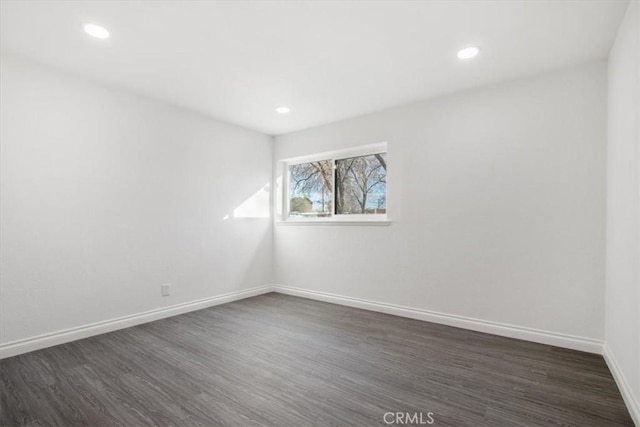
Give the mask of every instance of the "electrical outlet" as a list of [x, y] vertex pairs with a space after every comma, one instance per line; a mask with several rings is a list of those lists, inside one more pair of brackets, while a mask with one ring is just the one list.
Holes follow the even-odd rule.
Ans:
[[170, 294], [170, 284], [162, 284], [161, 287], [161, 295], [164, 296], [169, 296]]

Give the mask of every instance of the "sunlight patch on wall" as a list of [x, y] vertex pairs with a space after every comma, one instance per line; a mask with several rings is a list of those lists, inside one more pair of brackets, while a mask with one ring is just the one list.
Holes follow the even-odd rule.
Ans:
[[233, 218], [270, 218], [270, 186], [268, 183], [255, 193], [245, 200], [245, 201], [233, 210]]
[[[275, 184], [275, 189], [276, 191], [274, 195], [276, 199], [275, 208], [275, 214], [277, 219], [282, 219], [283, 211], [283, 193], [282, 189], [283, 177], [281, 174], [276, 177]], [[278, 170], [282, 170], [281, 166]]]

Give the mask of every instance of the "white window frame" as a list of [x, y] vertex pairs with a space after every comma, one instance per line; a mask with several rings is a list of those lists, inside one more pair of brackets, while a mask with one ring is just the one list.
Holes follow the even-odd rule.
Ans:
[[[384, 153], [387, 154], [387, 163], [389, 160], [387, 142], [382, 142], [346, 149], [320, 153], [281, 160], [280, 163], [283, 180], [282, 193], [282, 219], [276, 222], [281, 225], [389, 225], [389, 173], [387, 168], [386, 184], [387, 200], [385, 214], [336, 214], [332, 212], [331, 216], [327, 217], [299, 218], [289, 218], [289, 196], [290, 180], [289, 167], [293, 165], [318, 161], [331, 161], [335, 165], [336, 161], [347, 158], [358, 157]], [[335, 208], [335, 187], [332, 192], [332, 204], [334, 210]]]

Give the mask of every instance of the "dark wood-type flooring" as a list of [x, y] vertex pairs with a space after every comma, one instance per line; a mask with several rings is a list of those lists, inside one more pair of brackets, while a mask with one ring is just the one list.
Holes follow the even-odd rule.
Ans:
[[360, 426], [383, 425], [385, 412], [422, 413], [422, 422], [427, 422], [431, 411], [435, 426], [529, 426], [541, 425], [610, 426], [633, 425], [610, 372], [600, 356], [283, 295], [267, 294], [10, 358], [0, 361], [0, 425], [92, 426], [115, 425], [129, 426], [264, 425], [301, 426]]

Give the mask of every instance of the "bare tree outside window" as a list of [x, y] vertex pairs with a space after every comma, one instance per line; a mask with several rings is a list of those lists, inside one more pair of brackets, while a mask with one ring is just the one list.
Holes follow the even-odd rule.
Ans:
[[378, 153], [369, 155], [333, 160], [325, 160], [289, 165], [289, 216], [294, 217], [325, 217], [336, 215], [386, 214], [386, 189], [387, 167], [386, 153]]
[[299, 164], [289, 166], [289, 197], [290, 203], [289, 210], [290, 216], [307, 217], [323, 217], [330, 216], [333, 210], [332, 204], [333, 202], [333, 162], [330, 160], [319, 161]]
[[335, 176], [336, 189], [335, 214], [386, 214], [386, 153], [377, 154], [337, 160]]

